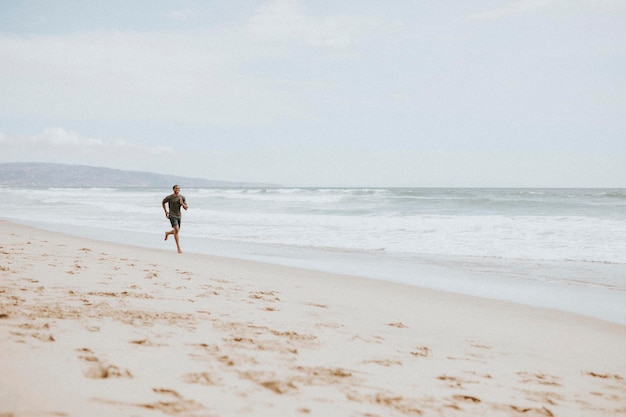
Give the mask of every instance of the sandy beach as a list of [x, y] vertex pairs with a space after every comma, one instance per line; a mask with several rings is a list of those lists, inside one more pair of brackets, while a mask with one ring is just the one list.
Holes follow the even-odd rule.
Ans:
[[561, 312], [371, 280], [245, 261], [175, 252], [170, 244], [159, 250], [126, 246], [63, 235], [0, 221], [0, 417], [39, 416], [273, 416], [381, 416], [626, 416], [626, 326]]

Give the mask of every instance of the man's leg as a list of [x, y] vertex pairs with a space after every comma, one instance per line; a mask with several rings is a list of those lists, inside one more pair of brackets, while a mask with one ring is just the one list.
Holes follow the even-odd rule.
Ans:
[[175, 226], [173, 230], [173, 232], [175, 239], [178, 253], [182, 253], [179, 242], [179, 226]]
[[169, 231], [165, 232], [165, 235], [164, 240], [167, 241], [170, 235], [175, 234], [176, 232], [176, 230], [179, 226], [179, 224], [176, 219], [172, 218], [169, 219], [172, 226], [172, 229]]

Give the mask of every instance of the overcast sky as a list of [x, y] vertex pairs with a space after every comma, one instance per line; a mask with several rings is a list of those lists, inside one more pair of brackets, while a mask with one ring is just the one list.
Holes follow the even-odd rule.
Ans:
[[71, 0], [32, 1], [0, 0], [0, 162], [29, 161], [73, 163], [235, 181], [267, 182], [301, 186], [511, 186], [542, 187], [626, 187], [626, 0], [394, 0], [243, 0], [231, 1], [111, 0], [105, 1]]

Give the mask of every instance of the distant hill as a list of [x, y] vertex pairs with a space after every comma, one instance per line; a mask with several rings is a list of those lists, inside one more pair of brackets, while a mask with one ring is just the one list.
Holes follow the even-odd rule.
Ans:
[[120, 170], [100, 167], [47, 163], [23, 163], [0, 163], [0, 186], [9, 187], [100, 187], [104, 188], [119, 187], [170, 187], [177, 183], [186, 188], [191, 187], [269, 187], [277, 185], [220, 181], [159, 174], [155, 173]]

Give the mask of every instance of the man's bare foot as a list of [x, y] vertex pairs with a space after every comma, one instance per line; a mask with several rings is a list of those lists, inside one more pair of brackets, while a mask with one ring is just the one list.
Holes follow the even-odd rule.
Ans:
[[167, 241], [169, 236], [168, 232], [165, 232], [165, 236], [164, 240]]
[[178, 253], [182, 253], [182, 251], [179, 247], [178, 249]]

